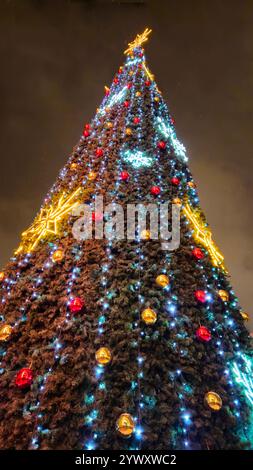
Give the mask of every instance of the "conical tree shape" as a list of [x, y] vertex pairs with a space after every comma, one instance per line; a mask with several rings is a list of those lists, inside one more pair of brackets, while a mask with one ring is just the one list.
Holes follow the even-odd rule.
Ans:
[[[215, 245], [200, 208], [196, 187], [187, 165], [186, 151], [177, 138], [173, 121], [146, 63], [143, 46], [149, 32], [145, 31], [127, 50], [125, 63], [118, 71], [91, 124], [85, 126], [84, 133], [43, 204], [42, 208], [31, 227], [22, 236], [21, 245], [0, 276], [1, 288], [1, 343], [0, 448], [24, 449], [231, 449], [252, 448], [251, 428], [253, 399], [252, 366], [252, 352], [249, 336], [244, 324], [247, 315], [241, 311], [225, 271], [223, 257]], [[73, 224], [80, 228], [80, 207], [74, 216], [73, 211], [81, 203], [93, 204], [95, 195], [103, 196], [104, 204], [119, 203], [124, 210], [129, 203], [164, 203], [169, 201], [181, 208], [181, 242], [170, 252], [163, 244], [164, 240], [153, 238], [148, 229], [135, 239], [112, 240], [105, 238], [77, 239], [72, 234]], [[98, 229], [104, 224], [100, 209], [96, 208], [93, 217]], [[109, 218], [109, 212], [103, 216], [105, 223]]]

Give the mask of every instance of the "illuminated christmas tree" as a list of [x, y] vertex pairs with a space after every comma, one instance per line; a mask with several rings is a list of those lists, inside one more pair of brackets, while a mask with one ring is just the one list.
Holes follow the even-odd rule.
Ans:
[[[188, 167], [186, 150], [177, 137], [173, 119], [147, 66], [143, 46], [151, 31], [146, 30], [127, 47], [125, 64], [117, 71], [110, 88], [105, 87], [105, 96], [91, 123], [85, 125], [81, 138], [44, 202], [32, 225], [22, 234], [20, 246], [0, 276], [1, 305], [0, 348], [0, 448], [24, 449], [252, 449], [253, 365], [250, 338], [244, 323], [249, 317], [241, 309], [230, 285], [223, 258], [215, 243], [200, 206], [196, 186]], [[92, 211], [91, 217], [96, 229], [111, 221], [112, 215], [98, 211], [93, 205], [97, 195], [104, 197], [104, 204], [117, 203], [126, 208], [128, 204], [169, 202], [181, 210], [181, 238], [179, 247], [171, 251], [164, 249], [161, 239], [153, 237], [149, 226], [133, 239], [113, 239], [113, 229], [109, 230], [111, 237], [75, 239], [72, 226], [79, 220], [77, 213], [80, 204], [88, 204]]]

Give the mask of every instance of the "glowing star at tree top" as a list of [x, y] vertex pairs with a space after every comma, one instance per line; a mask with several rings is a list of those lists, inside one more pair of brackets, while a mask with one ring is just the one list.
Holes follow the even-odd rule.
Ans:
[[194, 235], [195, 240], [203, 245], [208, 251], [211, 259], [214, 266], [222, 268], [226, 273], [226, 270], [223, 263], [224, 259], [223, 255], [219, 251], [212, 238], [212, 234], [209, 228], [205, 224], [202, 220], [200, 215], [192, 208], [187, 201], [183, 207], [183, 211], [188, 220], [190, 221], [194, 228]]
[[42, 208], [40, 212], [36, 218], [34, 222], [26, 231], [22, 233], [22, 240], [21, 244], [15, 253], [17, 254], [23, 251], [30, 252], [34, 250], [37, 246], [41, 239], [43, 239], [48, 235], [57, 235], [59, 232], [59, 225], [65, 215], [75, 208], [79, 203], [76, 199], [77, 195], [81, 192], [82, 188], [79, 187], [75, 192], [67, 196], [65, 192], [60, 196], [56, 202], [54, 202], [49, 206], [45, 208]]
[[129, 43], [128, 46], [128, 48], [123, 52], [126, 54], [131, 54], [136, 47], [140, 47], [143, 44], [148, 40], [148, 37], [152, 31], [151, 29], [146, 28], [142, 34], [137, 34], [137, 35], [134, 41]]

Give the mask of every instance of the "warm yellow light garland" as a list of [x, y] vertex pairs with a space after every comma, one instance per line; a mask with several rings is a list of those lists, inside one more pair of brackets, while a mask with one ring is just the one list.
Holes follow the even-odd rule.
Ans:
[[220, 266], [225, 272], [226, 270], [224, 263], [224, 258], [217, 247], [212, 238], [212, 234], [209, 228], [205, 224], [196, 210], [193, 209], [187, 201], [182, 208], [183, 212], [194, 227], [194, 235], [195, 240], [203, 245], [208, 251], [211, 259], [214, 266]]

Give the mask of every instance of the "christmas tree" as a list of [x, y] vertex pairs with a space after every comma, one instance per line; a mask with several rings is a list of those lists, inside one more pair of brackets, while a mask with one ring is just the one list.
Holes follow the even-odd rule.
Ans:
[[[253, 365], [249, 334], [244, 323], [249, 316], [241, 310], [230, 284], [223, 257], [215, 243], [200, 206], [196, 186], [188, 167], [186, 150], [177, 137], [173, 120], [147, 65], [143, 47], [151, 31], [147, 29], [130, 44], [125, 52], [126, 60], [116, 74], [110, 88], [105, 87], [105, 96], [91, 123], [86, 125], [80, 140], [43, 203], [33, 223], [22, 235], [20, 245], [8, 264], [0, 274], [1, 305], [0, 348], [0, 448], [15, 449], [252, 449]], [[135, 237], [120, 239], [114, 237], [114, 203], [123, 207], [140, 203], [161, 206], [168, 200], [171, 204], [167, 228], [172, 229], [172, 204], [180, 213], [180, 245], [168, 250], [159, 236], [153, 236], [151, 225], [141, 230], [137, 223]], [[93, 237], [74, 237], [73, 225], [85, 226], [80, 204], [92, 210], [87, 216], [93, 224]], [[111, 211], [104, 212], [93, 205], [97, 196], [103, 197], [103, 202]], [[107, 236], [94, 236], [95, 227], [98, 233], [106, 224]]]

